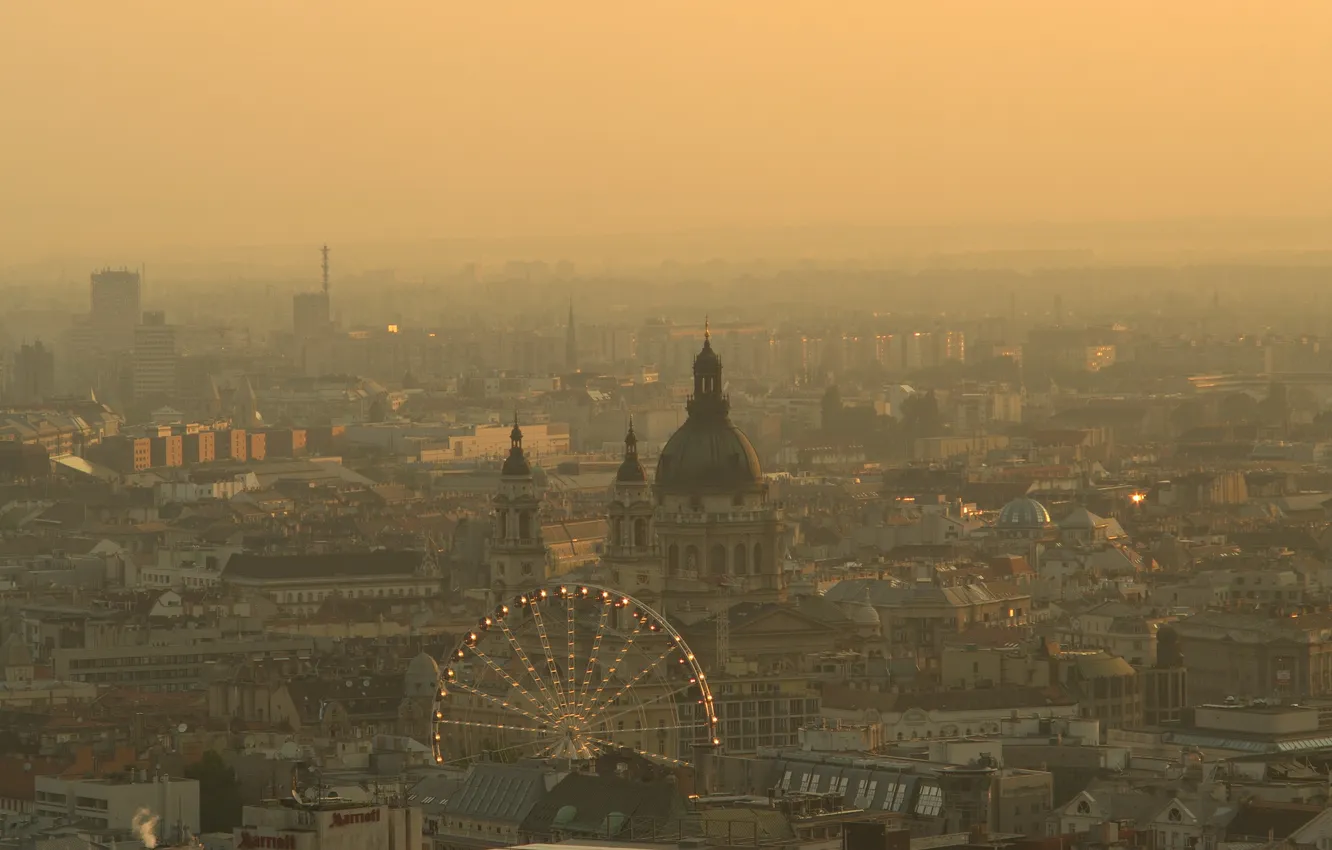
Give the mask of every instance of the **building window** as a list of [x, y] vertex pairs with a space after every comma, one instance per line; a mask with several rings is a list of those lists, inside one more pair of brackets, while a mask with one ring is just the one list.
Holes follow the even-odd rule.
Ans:
[[709, 557], [709, 570], [712, 575], [724, 575], [726, 572], [726, 548], [721, 544], [715, 544], [710, 548]]
[[916, 802], [915, 813], [922, 816], [931, 817], [938, 816], [943, 804], [943, 795], [940, 787], [936, 785], [925, 785], [921, 789]]

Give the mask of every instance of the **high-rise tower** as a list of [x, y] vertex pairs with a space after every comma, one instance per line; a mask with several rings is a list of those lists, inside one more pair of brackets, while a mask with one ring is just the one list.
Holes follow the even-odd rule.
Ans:
[[129, 352], [134, 346], [135, 327], [139, 324], [141, 317], [141, 276], [137, 271], [104, 269], [91, 275], [90, 296], [90, 325], [97, 335], [100, 349], [109, 352]]
[[166, 400], [178, 391], [179, 345], [176, 327], [167, 324], [164, 312], [155, 311], [144, 314], [144, 321], [134, 329], [133, 366], [133, 394], [135, 399], [157, 399]]
[[539, 513], [541, 498], [522, 445], [523, 437], [516, 415], [511, 433], [511, 447], [502, 467], [499, 489], [492, 501], [493, 521], [490, 549], [490, 586], [499, 599], [505, 599], [514, 589], [545, 580], [547, 572], [546, 551], [542, 535]]

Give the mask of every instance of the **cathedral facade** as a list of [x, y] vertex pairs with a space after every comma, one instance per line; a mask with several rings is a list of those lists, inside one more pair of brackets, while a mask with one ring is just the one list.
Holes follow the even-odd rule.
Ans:
[[[708, 333], [693, 366], [693, 391], [687, 400], [687, 419], [665, 444], [651, 480], [639, 458], [632, 422], [626, 435], [624, 457], [610, 492], [608, 507], [609, 532], [601, 572], [616, 589], [643, 598], [669, 613], [716, 611], [718, 602], [733, 594], [751, 601], [777, 601], [784, 598], [783, 543], [785, 530], [780, 510], [771, 497], [755, 450], [743, 432], [731, 422], [721, 363]], [[491, 588], [501, 596], [547, 578], [545, 548], [540, 535], [540, 496], [522, 448], [522, 434], [515, 421], [510, 453], [504, 464], [499, 491], [494, 498], [490, 568]]]

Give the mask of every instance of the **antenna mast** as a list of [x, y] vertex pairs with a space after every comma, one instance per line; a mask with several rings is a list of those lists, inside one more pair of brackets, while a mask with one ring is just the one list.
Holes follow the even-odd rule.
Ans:
[[322, 259], [322, 282], [323, 292], [327, 299], [330, 289], [329, 266], [329, 248], [326, 243], [321, 249]]

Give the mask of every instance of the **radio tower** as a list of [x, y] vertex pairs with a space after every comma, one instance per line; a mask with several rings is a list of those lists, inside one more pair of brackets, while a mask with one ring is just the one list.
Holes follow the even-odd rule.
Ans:
[[328, 297], [330, 288], [329, 267], [329, 248], [326, 243], [321, 249], [322, 259], [322, 282], [323, 292], [326, 298]]

